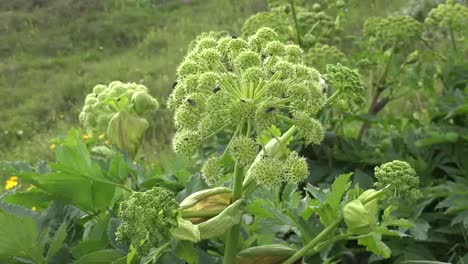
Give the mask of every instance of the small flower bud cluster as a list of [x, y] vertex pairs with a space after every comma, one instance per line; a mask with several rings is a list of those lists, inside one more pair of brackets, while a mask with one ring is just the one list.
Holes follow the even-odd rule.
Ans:
[[414, 169], [406, 162], [397, 160], [391, 162], [383, 164], [380, 166], [375, 167], [375, 176], [378, 180], [374, 185], [378, 188], [384, 188], [388, 186], [387, 193], [389, 199], [407, 198], [414, 199], [418, 198], [421, 195], [419, 189], [418, 191], [419, 180]]
[[361, 105], [364, 101], [363, 97], [365, 92], [365, 88], [359, 75], [355, 70], [352, 70], [339, 63], [335, 65], [327, 65], [325, 79], [328, 85], [332, 87], [336, 91], [340, 91], [336, 102], [341, 105], [345, 104], [348, 108], [352, 108]]
[[177, 227], [178, 205], [174, 198], [173, 193], [163, 188], [155, 187], [153, 189], [143, 192], [135, 192], [130, 196], [128, 200], [121, 202], [119, 210], [119, 216], [123, 222], [118, 228], [116, 234], [117, 241], [126, 241], [131, 243], [137, 250], [140, 255], [147, 255], [152, 247], [157, 247], [171, 238], [171, 230]]
[[310, 48], [307, 53], [305, 59], [308, 64], [312, 64], [316, 66], [318, 70], [323, 71], [325, 70], [327, 64], [332, 64], [341, 63], [346, 65], [347, 62], [346, 55], [335, 46], [331, 46], [324, 44], [317, 43], [317, 44]]
[[143, 85], [134, 83], [123, 83], [119, 81], [111, 82], [108, 86], [102, 85], [95, 86], [92, 93], [88, 94], [85, 100], [84, 106], [79, 116], [80, 122], [88, 133], [92, 133], [97, 131], [101, 132], [106, 131], [110, 121], [116, 112], [130, 112], [137, 115], [141, 115], [149, 111], [156, 109], [159, 105], [156, 99], [155, 99], [148, 93], [148, 89]]
[[436, 26], [444, 28], [448, 28], [456, 32], [460, 32], [464, 31], [466, 34], [466, 26], [468, 23], [468, 7], [460, 3], [456, 3], [452, 0], [447, 0], [446, 4], [441, 4], [436, 7], [430, 11], [424, 23], [429, 26]]
[[410, 43], [421, 35], [422, 31], [422, 24], [409, 16], [391, 16], [386, 18], [376, 17], [372, 17], [366, 20], [364, 24], [364, 36], [368, 37], [371, 41], [379, 46], [392, 45], [405, 45]]
[[299, 156], [297, 152], [293, 152], [284, 160], [274, 157], [265, 156], [254, 164], [252, 168], [252, 174], [258, 185], [268, 189], [279, 187], [284, 182], [296, 184], [305, 180], [308, 175], [308, 166], [305, 158]]

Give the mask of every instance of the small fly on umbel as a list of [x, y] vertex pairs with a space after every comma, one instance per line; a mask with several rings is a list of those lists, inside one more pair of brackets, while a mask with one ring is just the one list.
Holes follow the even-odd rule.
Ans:
[[221, 90], [221, 88], [219, 84], [215, 85], [215, 86], [212, 91], [214, 92], [212, 93], [216, 93]]

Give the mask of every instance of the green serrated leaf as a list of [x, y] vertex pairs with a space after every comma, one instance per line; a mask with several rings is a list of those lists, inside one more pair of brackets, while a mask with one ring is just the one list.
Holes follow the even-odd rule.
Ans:
[[391, 255], [391, 251], [389, 247], [384, 243], [381, 240], [381, 235], [377, 233], [372, 233], [368, 236], [366, 236], [358, 240], [358, 244], [365, 246], [367, 251], [369, 251], [373, 253], [381, 256], [385, 258], [389, 258]]
[[195, 249], [194, 248], [193, 243], [186, 241], [180, 240], [182, 241], [179, 241], [175, 250], [175, 254], [178, 258], [183, 260], [187, 262], [189, 264], [197, 264], [198, 262], [198, 255]]
[[46, 256], [45, 263], [49, 263], [51, 262], [53, 258], [62, 247], [64, 244], [65, 240], [67, 236], [67, 223], [62, 223], [57, 230], [54, 237], [51, 242]]

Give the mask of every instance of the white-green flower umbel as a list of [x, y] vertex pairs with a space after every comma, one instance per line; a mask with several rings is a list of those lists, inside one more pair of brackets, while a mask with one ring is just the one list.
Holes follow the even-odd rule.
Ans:
[[[315, 69], [304, 64], [302, 49], [295, 45], [286, 45], [281, 42], [276, 32], [270, 28], [261, 28], [246, 40], [238, 38], [228, 37], [215, 38], [209, 37], [199, 39], [188, 53], [178, 69], [178, 78], [177, 83], [168, 101], [169, 108], [175, 111], [175, 124], [177, 131], [173, 141], [174, 151], [179, 154], [191, 155], [207, 140], [219, 134], [223, 134], [231, 139], [226, 151], [237, 164], [243, 167], [248, 166], [253, 162], [260, 148], [255, 137], [262, 135], [272, 136], [271, 125], [297, 125], [298, 131], [307, 144], [319, 144], [323, 138], [323, 130], [321, 124], [313, 117], [323, 108], [326, 98], [320, 84], [320, 75]], [[205, 167], [207, 181], [212, 183], [211, 176], [216, 175], [218, 171], [212, 166], [215, 160], [211, 160], [211, 165]], [[281, 173], [277, 180], [284, 179]], [[291, 179], [301, 176], [295, 175]]]

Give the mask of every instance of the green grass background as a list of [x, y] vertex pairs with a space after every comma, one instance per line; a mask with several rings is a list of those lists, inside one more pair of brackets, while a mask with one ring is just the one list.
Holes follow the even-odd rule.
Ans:
[[[186, 3], [181, 0], [0, 0], [0, 160], [24, 160], [32, 162], [50, 157], [49, 140], [66, 132], [71, 126], [78, 126], [78, 115], [84, 98], [96, 84], [105, 84], [115, 80], [143, 83], [163, 103], [170, 92], [177, 66], [186, 52], [188, 44], [200, 33], [212, 30], [226, 30], [239, 35], [243, 23], [250, 15], [265, 10], [267, 6], [266, 0], [191, 0]], [[405, 1], [399, 0], [390, 2], [383, 0], [350, 0], [347, 29], [351, 31], [359, 31], [363, 21], [368, 16], [383, 15], [399, 9]], [[148, 135], [148, 143], [144, 146], [146, 154], [152, 154], [167, 148], [172, 130], [172, 114], [163, 108], [150, 116], [151, 126]]]
[[[0, 0], [0, 160], [21, 160], [34, 161], [43, 159], [49, 150], [49, 139], [65, 133], [69, 127], [78, 125], [78, 115], [84, 98], [96, 84], [110, 82], [114, 80], [143, 83], [150, 89], [152, 95], [164, 102], [170, 91], [178, 64], [182, 59], [191, 40], [202, 32], [213, 30], [226, 30], [238, 35], [245, 19], [254, 13], [266, 9], [266, 1], [252, 0], [231, 1], [227, 0], [193, 0], [186, 3], [181, 0], [152, 1], [110, 0]], [[151, 126], [148, 137], [151, 147], [149, 151], [156, 151], [167, 146], [172, 130], [171, 114], [163, 109], [150, 116]]]

